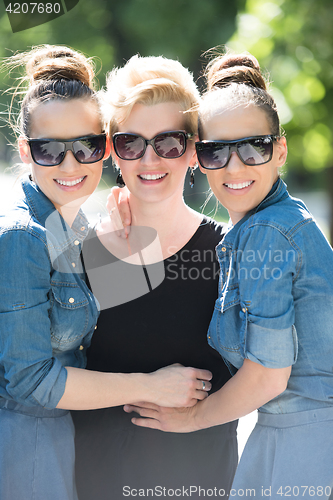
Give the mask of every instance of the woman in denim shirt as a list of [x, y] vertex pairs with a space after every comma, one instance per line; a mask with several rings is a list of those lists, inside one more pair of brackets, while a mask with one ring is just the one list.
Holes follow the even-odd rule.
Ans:
[[149, 374], [125, 374], [89, 372], [85, 371], [85, 352], [95, 328], [98, 315], [98, 305], [86, 284], [80, 258], [81, 245], [88, 232], [88, 221], [79, 207], [96, 188], [101, 176], [103, 159], [109, 155], [110, 147], [103, 129], [97, 97], [92, 87], [93, 71], [90, 61], [80, 54], [65, 47], [46, 46], [11, 58], [10, 66], [25, 63], [30, 84], [21, 104], [19, 150], [22, 161], [30, 166], [30, 174], [22, 180], [22, 196], [8, 213], [1, 217], [0, 236], [1, 259], [0, 266], [0, 494], [1, 500], [73, 500], [77, 498], [74, 482], [74, 444], [73, 425], [68, 409], [90, 409], [118, 405], [130, 401], [139, 401], [143, 398], [169, 405], [192, 404], [207, 394], [202, 389], [204, 380], [209, 389], [210, 372], [175, 366]]
[[[200, 142], [196, 144], [198, 159], [215, 195], [228, 210], [231, 220], [229, 230], [217, 249], [221, 269], [220, 290], [208, 334], [209, 343], [219, 351], [234, 376], [217, 392], [190, 409], [162, 409], [152, 405], [135, 409], [150, 420], [133, 419], [134, 423], [167, 431], [188, 432], [231, 421], [259, 408], [258, 422], [243, 452], [230, 495], [236, 498], [247, 496], [281, 498], [288, 496], [307, 498], [329, 498], [333, 485], [333, 256], [332, 249], [302, 201], [290, 197], [283, 182], [279, 177], [279, 169], [285, 164], [287, 153], [286, 139], [282, 137], [275, 104], [268, 92], [257, 61], [254, 57], [245, 54], [219, 57], [208, 67], [208, 89], [200, 109]], [[131, 411], [135, 407], [127, 405], [126, 410]]]

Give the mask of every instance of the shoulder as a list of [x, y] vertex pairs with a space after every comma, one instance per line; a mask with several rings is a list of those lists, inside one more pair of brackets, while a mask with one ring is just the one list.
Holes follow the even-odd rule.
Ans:
[[243, 227], [243, 231], [251, 228], [270, 227], [275, 231], [279, 232], [288, 239], [293, 237], [297, 232], [314, 222], [314, 218], [305, 205], [301, 200], [292, 197], [289, 195], [273, 204], [251, 215], [244, 225]]
[[34, 218], [33, 214], [30, 211], [28, 205], [23, 203], [16, 205], [4, 215], [0, 215], [0, 237], [2, 242], [6, 236], [6, 240], [18, 238], [29, 240], [34, 240], [44, 246], [47, 247], [47, 241], [46, 230], [44, 226], [40, 224], [38, 220]]
[[204, 216], [200, 225], [201, 231], [202, 229], [203, 234], [208, 235], [209, 235], [213, 238], [219, 240], [216, 242], [220, 242], [223, 238], [227, 231], [227, 224], [222, 222], [218, 222], [211, 218], [206, 216]]

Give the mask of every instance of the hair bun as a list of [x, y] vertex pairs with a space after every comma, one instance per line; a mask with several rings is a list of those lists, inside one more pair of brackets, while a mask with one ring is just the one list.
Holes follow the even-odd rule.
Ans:
[[219, 88], [227, 86], [233, 83], [244, 84], [265, 90], [267, 90], [266, 82], [261, 73], [260, 66], [256, 58], [250, 54], [245, 53], [241, 54], [226, 54], [213, 59], [208, 65], [206, 73], [207, 83], [207, 91], [212, 90], [214, 87]]
[[34, 49], [26, 53], [22, 58], [25, 63], [26, 73], [32, 85], [41, 80], [76, 80], [80, 81], [91, 88], [93, 86], [94, 74], [94, 68], [91, 59], [87, 59], [84, 55], [67, 47], [46, 45]]

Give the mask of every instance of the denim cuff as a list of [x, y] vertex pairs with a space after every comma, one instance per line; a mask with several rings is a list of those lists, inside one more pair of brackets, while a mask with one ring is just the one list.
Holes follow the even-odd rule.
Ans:
[[247, 333], [245, 349], [245, 357], [250, 360], [268, 368], [282, 368], [290, 366], [296, 362], [298, 353], [298, 345], [296, 328], [292, 325], [284, 329], [271, 329], [262, 327], [249, 322], [247, 329]]
[[38, 404], [45, 408], [50, 409], [54, 409], [57, 405], [64, 394], [67, 377], [67, 370], [64, 368], [59, 360], [53, 357], [54, 364], [47, 375], [32, 393], [31, 396], [35, 402], [35, 404]]

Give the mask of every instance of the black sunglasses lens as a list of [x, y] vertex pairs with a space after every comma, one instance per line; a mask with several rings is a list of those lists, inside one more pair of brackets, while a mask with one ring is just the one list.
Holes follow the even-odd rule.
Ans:
[[156, 136], [154, 142], [156, 151], [158, 155], [164, 158], [177, 158], [183, 155], [185, 151], [186, 147], [186, 137], [184, 133], [178, 132], [172, 132], [160, 134]]
[[30, 147], [32, 156], [35, 163], [42, 166], [53, 166], [57, 165], [61, 163], [64, 157], [65, 147], [63, 143], [56, 142], [44, 140], [46, 141], [41, 140], [37, 141], [30, 142]]
[[216, 169], [223, 168], [227, 163], [229, 155], [229, 146], [217, 143], [197, 143], [196, 146], [197, 156], [201, 166], [207, 169]]
[[248, 165], [258, 165], [266, 163], [271, 160], [273, 149], [273, 143], [271, 137], [264, 137], [252, 139], [247, 142], [242, 143], [238, 145], [238, 151], [241, 157], [243, 162]]
[[131, 134], [120, 134], [114, 136], [114, 143], [115, 151], [118, 157], [122, 159], [129, 160], [134, 160], [140, 158], [143, 154], [145, 148], [145, 144], [143, 138], [137, 135]]
[[105, 151], [106, 137], [101, 135], [99, 136], [92, 136], [79, 140], [73, 142], [73, 151], [75, 155], [76, 160], [82, 164], [87, 163], [93, 163], [99, 161], [103, 158]]

